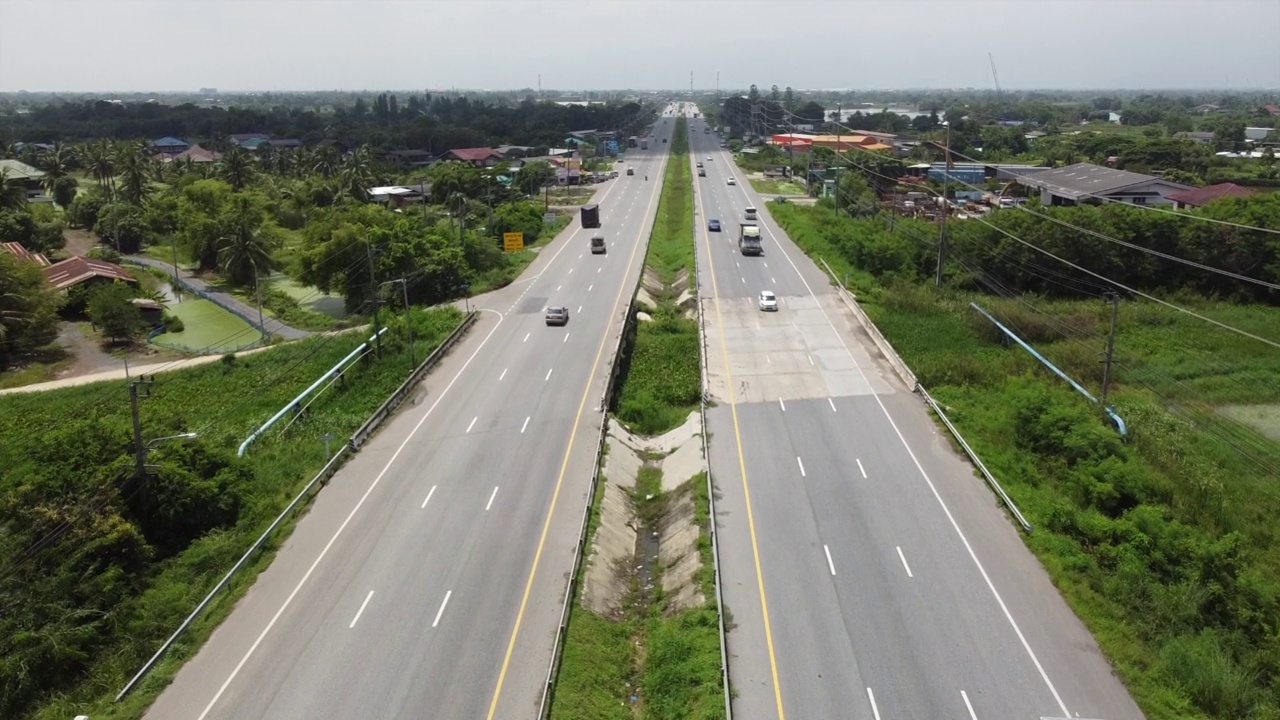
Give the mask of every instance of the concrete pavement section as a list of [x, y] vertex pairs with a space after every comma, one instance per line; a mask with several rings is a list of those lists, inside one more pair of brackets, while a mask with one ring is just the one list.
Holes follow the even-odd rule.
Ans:
[[[624, 176], [614, 180], [598, 198], [610, 252], [592, 256], [586, 243], [596, 231], [581, 229], [576, 221], [541, 252], [522, 280], [484, 300], [480, 322], [426, 380], [414, 404], [402, 410], [337, 475], [230, 616], [148, 711], [147, 718], [188, 720], [258, 718], [532, 718], [542, 692], [593, 464], [610, 354], [622, 330], [630, 288], [636, 283], [661, 183]], [[659, 178], [666, 155], [657, 149], [631, 153], [627, 162]], [[572, 320], [564, 327], [546, 327], [542, 312], [546, 305], [569, 306]]]
[[[717, 503], [725, 602], [736, 623], [728, 637], [735, 718], [1005, 718], [1075, 717], [1132, 720], [1143, 717], [1085, 630], [974, 472], [939, 433], [920, 400], [904, 386], [837, 298], [825, 276], [790, 242], [768, 215], [763, 198], [725, 178], [740, 173], [695, 122], [691, 141], [708, 171], [697, 187], [700, 277], [710, 382], [718, 403], [708, 411], [711, 468], [722, 496]], [[758, 209], [765, 255], [745, 258], [736, 249], [736, 228], [748, 204]], [[781, 299], [778, 313], [758, 312], [753, 296], [767, 288]], [[711, 217], [734, 229], [733, 238], [701, 229]]]

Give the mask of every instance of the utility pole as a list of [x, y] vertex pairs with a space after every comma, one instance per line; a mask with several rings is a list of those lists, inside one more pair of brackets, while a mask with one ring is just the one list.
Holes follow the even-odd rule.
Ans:
[[1102, 382], [1101, 399], [1101, 404], [1105, 409], [1107, 401], [1112, 377], [1112, 367], [1114, 360], [1114, 345], [1120, 297], [1115, 291], [1106, 293], [1106, 301], [1112, 305], [1112, 316], [1106, 346], [1104, 364], [1104, 374]]
[[416, 358], [414, 346], [412, 322], [407, 291], [407, 276], [401, 278], [397, 281], [401, 284], [402, 288], [406, 327], [408, 335], [409, 351], [411, 362], [411, 368], [416, 367]]
[[265, 329], [263, 309], [260, 287], [259, 272], [255, 261], [253, 265], [255, 277], [255, 292], [259, 318], [259, 329], [265, 340], [267, 333]]
[[381, 359], [382, 353], [381, 336], [378, 317], [379, 303], [379, 285], [377, 285], [373, 249], [371, 244], [366, 243], [367, 254], [370, 276], [370, 284], [373, 306], [373, 324], [377, 355]]
[[945, 154], [944, 165], [944, 176], [943, 191], [941, 201], [941, 208], [942, 214], [940, 230], [938, 256], [935, 281], [935, 286], [940, 287], [942, 283], [944, 265], [947, 248], [947, 217], [949, 213], [949, 206], [947, 198], [951, 168], [951, 157], [949, 148], [950, 142], [951, 126], [949, 120], [943, 123], [946, 127], [946, 139], [944, 149]]
[[[840, 160], [840, 133], [842, 117], [842, 103], [838, 103], [836, 130], [836, 145], [835, 149], [836, 155], [836, 159]], [[835, 191], [835, 209], [837, 216], [839, 215], [840, 195], [839, 181], [840, 181], [838, 162], [833, 164], [835, 183], [834, 187]]]
[[140, 420], [139, 399], [151, 397], [151, 387], [154, 383], [154, 376], [148, 377], [140, 374], [139, 378], [128, 383], [129, 390], [134, 434], [136, 473], [139, 483], [145, 478], [145, 467], [147, 450], [142, 438], [142, 429]]

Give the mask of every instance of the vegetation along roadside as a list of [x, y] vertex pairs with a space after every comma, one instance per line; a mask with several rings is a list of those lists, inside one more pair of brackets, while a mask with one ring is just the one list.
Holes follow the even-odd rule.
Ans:
[[[1025, 540], [1094, 637], [1151, 720], [1280, 718], [1280, 545], [1277, 541], [1280, 453], [1274, 434], [1280, 395], [1280, 356], [1256, 342], [1142, 298], [1124, 297], [1118, 316], [1114, 378], [1108, 402], [1128, 424], [1129, 440], [1124, 442], [1095, 407], [1011, 343], [968, 305], [976, 302], [1096, 394], [1102, 380], [1102, 355], [1112, 311], [1103, 298], [1079, 299], [1084, 282], [1003, 246], [993, 230], [972, 220], [953, 224], [951, 261], [943, 288], [932, 287], [938, 227], [917, 220], [845, 217], [824, 200], [811, 208], [770, 202], [770, 212], [808, 255], [824, 258], [850, 284], [871, 318], [961, 430], [1036, 529]], [[1107, 274], [1220, 322], [1274, 340], [1280, 309], [1235, 291], [1124, 255], [1076, 247], [1113, 269]], [[1145, 217], [1136, 208], [1065, 208], [1060, 216], [1123, 238]], [[1056, 244], [1049, 222], [1013, 210], [999, 212], [992, 222], [1066, 253], [1071, 243]], [[1249, 200], [1255, 217], [1274, 217], [1278, 199]], [[1182, 220], [1185, 232], [1197, 237], [1205, 228]], [[1148, 222], [1168, 228], [1168, 217], [1158, 216]], [[1230, 303], [1196, 291], [1234, 298]]]
[[[360, 344], [368, 335], [356, 333], [316, 337], [242, 357], [227, 354], [220, 363], [157, 375], [149, 397], [138, 400], [144, 439], [197, 434], [157, 444], [147, 457], [153, 465], [144, 481], [136, 477], [129, 395], [123, 381], [0, 397], [0, 506], [6, 519], [0, 538], [0, 658], [0, 717], [60, 720], [82, 714], [97, 718], [137, 718], [187, 658], [193, 655], [274, 555], [261, 553], [187, 633], [136, 692], [117, 705], [112, 698], [327, 459], [405, 379], [411, 367], [404, 317], [395, 317], [382, 344], [382, 359], [368, 353], [286, 426], [269, 431], [240, 458], [235, 449], [250, 432]], [[452, 308], [413, 311], [414, 354], [420, 362], [457, 327], [463, 316]], [[287, 527], [267, 544], [273, 551], [290, 532]]]
[[[630, 324], [605, 460], [588, 527], [588, 559], [581, 565], [551, 707], [551, 717], [560, 720], [654, 719], [671, 720], [724, 718], [718, 619], [712, 566], [706, 474], [699, 467], [694, 474], [673, 459], [672, 443], [700, 442], [700, 435], [665, 434], [697, 417], [700, 389], [698, 333], [689, 287], [694, 251], [692, 184], [685, 119], [677, 119], [658, 212], [647, 253], [643, 283]], [[610, 462], [631, 453], [633, 462]]]

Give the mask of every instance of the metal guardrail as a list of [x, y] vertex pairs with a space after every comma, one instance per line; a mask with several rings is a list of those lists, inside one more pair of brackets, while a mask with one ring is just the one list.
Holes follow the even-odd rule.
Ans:
[[352, 435], [348, 443], [353, 451], [357, 451], [386, 419], [392, 414], [427, 373], [468, 330], [477, 321], [478, 311], [471, 311], [451, 334], [431, 353], [366, 421]]
[[[318, 484], [323, 484], [336, 470], [345, 454], [357, 452], [363, 443], [399, 403], [413, 385], [420, 381], [426, 373], [476, 320], [477, 312], [472, 312], [430, 356], [412, 372], [408, 379], [392, 395], [356, 432], [348, 442], [340, 446], [338, 450], [286, 507], [162, 645], [114, 698], [118, 702], [133, 691], [167, 653], [178, 639], [199, 617], [219, 594], [279, 527], [297, 508]], [[397, 396], [399, 400], [392, 406], [391, 401]], [[357, 433], [361, 435], [360, 442], [355, 441]]]
[[990, 472], [977, 454], [967, 442], [925, 388], [918, 385], [916, 390], [940, 419], [963, 449], [973, 463], [980, 471], [991, 488], [1000, 498], [1026, 532], [1031, 533], [1034, 527], [1028, 522], [997, 480]]
[[344, 444], [338, 450], [259, 537], [189, 615], [149, 660], [142, 667], [115, 697], [117, 703], [135, 689], [138, 685], [167, 653], [178, 639], [206, 609], [216, 597], [230, 582], [277, 529], [304, 500], [317, 484], [323, 483], [333, 473], [349, 447]]
[[1000, 499], [1024, 530], [1029, 533], [1033, 531], [1033, 527], [1026, 519], [998, 481], [987, 468], [981, 459], [932, 397], [858, 304], [855, 297], [846, 288], [823, 258], [819, 257], [820, 261], [838, 287], [841, 296], [886, 359], [912, 391], [919, 394], [930, 408], [935, 413], [982, 475], [991, 489]]

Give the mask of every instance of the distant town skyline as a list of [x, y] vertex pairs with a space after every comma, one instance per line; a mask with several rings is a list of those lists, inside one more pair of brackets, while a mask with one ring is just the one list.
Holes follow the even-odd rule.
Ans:
[[[203, 87], [226, 92], [310, 91], [421, 88], [510, 91], [537, 88], [570, 91], [628, 88], [639, 91], [688, 89], [691, 70], [695, 89], [726, 89], [781, 87], [860, 90], [995, 89], [988, 53], [994, 58], [1001, 87], [1007, 90], [1057, 89], [1248, 90], [1280, 88], [1280, 42], [1280, 1], [1257, 0], [789, 0], [783, 4], [754, 0], [325, 0], [303, 3], [292, 0], [0, 0], [0, 25], [10, 29], [0, 47], [0, 92], [194, 92]], [[12, 32], [12, 28], [40, 28], [44, 31]]]

